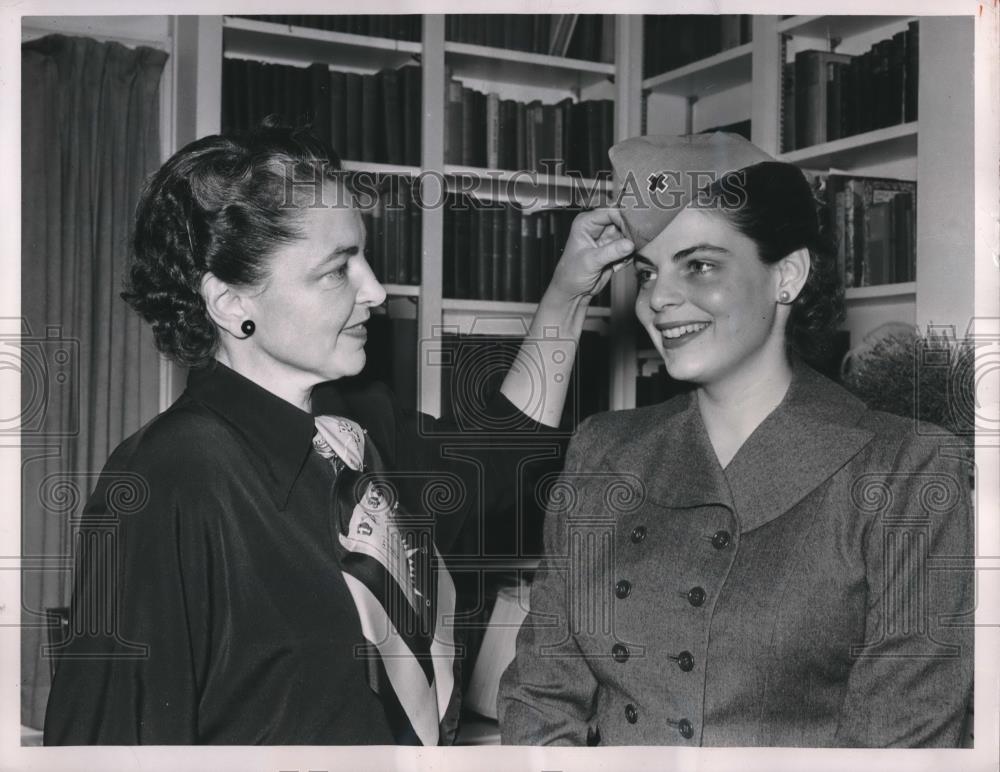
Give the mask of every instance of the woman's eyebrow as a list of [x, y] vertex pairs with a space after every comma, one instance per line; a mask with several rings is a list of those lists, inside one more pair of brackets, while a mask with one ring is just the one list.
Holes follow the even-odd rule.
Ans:
[[634, 252], [632, 256], [634, 263], [642, 263], [650, 266], [651, 267], [656, 267], [652, 260], [638, 252]]
[[717, 253], [729, 253], [729, 250], [716, 245], [705, 243], [701, 243], [678, 251], [672, 256], [674, 261], [684, 258], [695, 252], [705, 251]]

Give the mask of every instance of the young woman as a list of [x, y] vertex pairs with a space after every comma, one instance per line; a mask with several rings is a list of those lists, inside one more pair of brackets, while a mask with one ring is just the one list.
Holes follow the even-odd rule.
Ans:
[[972, 686], [972, 575], [948, 560], [973, 554], [967, 478], [936, 428], [872, 410], [805, 364], [841, 316], [835, 263], [824, 244], [810, 187], [798, 168], [774, 161], [739, 136], [718, 135], [634, 138], [611, 148], [627, 235], [636, 243], [637, 315], [673, 378], [693, 383], [693, 392], [652, 407], [594, 416], [582, 425], [571, 443], [560, 490], [545, 520], [546, 559], [531, 589], [531, 613], [519, 634], [516, 658], [502, 679], [499, 706], [503, 739], [506, 743], [769, 746], [955, 746]]
[[[152, 178], [137, 208], [133, 264], [125, 299], [152, 324], [159, 349], [191, 369], [186, 390], [172, 407], [116, 448], [86, 509], [79, 542], [70, 643], [62, 650], [47, 709], [46, 744], [337, 744], [450, 743], [456, 721], [453, 632], [443, 620], [454, 610], [454, 589], [438, 555], [467, 520], [479, 517], [484, 488], [497, 492], [489, 511], [511, 509], [524, 448], [561, 414], [573, 352], [564, 342], [579, 337], [588, 302], [607, 283], [607, 265], [632, 251], [612, 210], [579, 215], [558, 268], [532, 322], [527, 345], [482, 417], [483, 426], [523, 433], [520, 449], [488, 449], [482, 466], [444, 455], [439, 424], [399, 409], [383, 387], [352, 393], [328, 384], [358, 373], [365, 364], [366, 321], [387, 295], [364, 259], [367, 233], [334, 154], [307, 134], [268, 125], [245, 137], [206, 136], [177, 152]], [[313, 388], [323, 382], [325, 417], [314, 419]], [[551, 347], [562, 345], [562, 367], [553, 367]], [[417, 519], [431, 522], [424, 531], [407, 530]]]

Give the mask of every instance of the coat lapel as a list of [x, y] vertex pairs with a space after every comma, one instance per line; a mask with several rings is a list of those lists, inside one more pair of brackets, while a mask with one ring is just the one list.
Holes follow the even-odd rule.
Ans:
[[631, 417], [632, 425], [617, 433], [620, 442], [609, 443], [600, 466], [638, 477], [645, 484], [645, 498], [666, 507], [686, 508], [716, 504], [733, 508], [733, 502], [728, 482], [708, 438], [694, 395], [690, 393], [645, 410], [635, 411]]
[[646, 498], [668, 508], [685, 508], [710, 505], [723, 505], [735, 512], [745, 533], [783, 514], [840, 469], [872, 439], [873, 433], [856, 426], [867, 407], [845, 390], [804, 365], [795, 364], [792, 383], [783, 401], [753, 432], [724, 471], [719, 464], [692, 393], [648, 409], [631, 412], [627, 424], [612, 434], [621, 439], [607, 445], [600, 466], [638, 477], [645, 486]]
[[874, 438], [873, 432], [857, 427], [866, 405], [845, 390], [806, 366], [796, 365], [792, 383], [784, 400], [757, 428], [741, 447], [725, 470], [743, 532], [754, 529], [786, 512], [840, 469]]

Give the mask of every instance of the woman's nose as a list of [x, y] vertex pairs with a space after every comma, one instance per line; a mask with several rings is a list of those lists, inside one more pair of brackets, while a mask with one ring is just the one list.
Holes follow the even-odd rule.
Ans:
[[357, 303], [372, 306], [378, 306], [385, 302], [387, 294], [385, 289], [378, 280], [371, 269], [366, 260], [361, 260], [361, 274], [359, 278], [359, 284], [357, 298]]
[[683, 296], [675, 280], [671, 277], [661, 274], [656, 280], [649, 298], [649, 306], [655, 311], [659, 311], [667, 307], [679, 305], [683, 302]]

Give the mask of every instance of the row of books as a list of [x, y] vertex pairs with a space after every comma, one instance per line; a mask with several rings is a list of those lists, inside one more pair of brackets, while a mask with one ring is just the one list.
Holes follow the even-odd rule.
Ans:
[[412, 41], [419, 41], [421, 37], [421, 16], [414, 14], [389, 14], [345, 15], [241, 15], [240, 18], [271, 22], [284, 25], [304, 27], [323, 30]]
[[408, 177], [394, 176], [386, 179], [385, 184], [379, 185], [381, 195], [373, 197], [372, 206], [361, 211], [367, 234], [366, 258], [379, 281], [386, 284], [419, 285], [421, 281], [422, 225], [422, 209], [412, 189], [412, 182]]
[[455, 14], [446, 16], [446, 40], [536, 53], [610, 63], [614, 56], [614, 17], [609, 15], [579, 14]]
[[[463, 195], [453, 197], [444, 217], [443, 295], [450, 298], [532, 302], [537, 302], [547, 286], [567, 240], [573, 219], [580, 211], [576, 208], [557, 208], [528, 212], [512, 202], [478, 202]], [[610, 293], [607, 287], [594, 301], [595, 305], [609, 305]]]
[[330, 143], [342, 158], [360, 161], [419, 166], [421, 151], [421, 114], [422, 84], [420, 67], [413, 65], [366, 74], [330, 70], [326, 64], [318, 63], [305, 67], [229, 58], [223, 60], [222, 90], [223, 94], [222, 129], [249, 129], [265, 116], [276, 113], [294, 124], [310, 123], [319, 136]]
[[845, 287], [861, 287], [914, 281], [916, 246], [915, 208], [917, 191], [915, 181], [830, 174], [821, 183], [829, 225], [837, 243], [837, 259]]
[[644, 58], [643, 77], [651, 77], [683, 66], [746, 43], [752, 41], [752, 17], [748, 15], [723, 14], [719, 15], [646, 15], [644, 19], [643, 54]]
[[445, 163], [494, 169], [525, 170], [551, 173], [557, 165], [564, 171], [576, 171], [586, 178], [594, 178], [609, 170], [608, 149], [613, 143], [614, 102], [610, 100], [587, 100], [576, 102], [567, 98], [555, 104], [543, 104], [539, 99], [526, 104], [515, 100], [501, 99], [497, 93], [486, 94], [451, 80], [448, 86], [446, 108]]
[[914, 21], [891, 38], [877, 42], [866, 53], [856, 56], [833, 52], [812, 50], [797, 52], [794, 61], [783, 65], [782, 146], [785, 152], [917, 119], [919, 64], [919, 23]]

